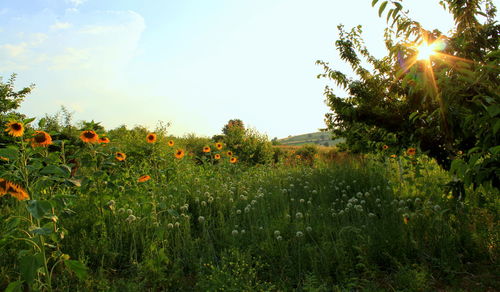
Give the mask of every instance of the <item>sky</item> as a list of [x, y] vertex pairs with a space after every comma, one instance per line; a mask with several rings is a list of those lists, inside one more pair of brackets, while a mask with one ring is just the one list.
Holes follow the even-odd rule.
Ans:
[[[42, 118], [45, 114], [55, 114], [62, 105], [74, 113], [74, 120], [97, 120], [108, 130], [126, 124], [129, 128], [140, 124], [153, 130], [159, 121], [171, 123], [169, 133], [180, 136], [191, 132], [204, 137], [221, 133], [222, 127], [231, 119], [240, 118], [246, 125], [272, 138], [313, 132], [325, 127], [324, 115], [329, 112], [323, 93], [326, 85], [334, 86], [330, 80], [315, 78], [323, 69], [315, 64], [316, 60], [328, 61], [333, 68], [346, 72], [350, 69], [338, 57], [334, 44], [338, 37], [337, 25], [342, 24], [349, 28], [359, 24], [363, 26], [363, 35], [370, 51], [377, 57], [384, 56], [383, 30], [386, 26], [385, 18], [378, 18], [377, 8], [371, 8], [371, 0], [181, 0], [0, 0], [0, 75], [5, 82], [13, 72], [18, 74], [16, 85], [19, 89], [32, 83], [37, 85], [18, 110], [30, 117]], [[440, 7], [437, 0], [407, 0], [403, 3], [412, 17], [428, 29], [438, 28], [444, 33], [453, 27], [452, 17]]]

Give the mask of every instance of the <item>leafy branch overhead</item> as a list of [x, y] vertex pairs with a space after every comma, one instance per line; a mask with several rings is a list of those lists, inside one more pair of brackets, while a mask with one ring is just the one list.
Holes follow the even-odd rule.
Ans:
[[347, 92], [347, 96], [339, 96], [332, 87], [325, 87], [326, 101], [332, 112], [325, 115], [326, 123], [337, 137], [345, 137], [347, 145], [354, 152], [377, 151], [383, 144], [402, 149], [416, 146], [435, 159], [446, 169], [452, 169], [456, 175], [467, 183], [476, 185], [492, 183], [494, 187], [500, 188], [499, 172], [500, 167], [499, 156], [500, 103], [498, 78], [500, 71], [498, 66], [500, 54], [498, 50], [500, 27], [495, 20], [496, 9], [491, 1], [467, 1], [449, 0], [440, 2], [441, 6], [450, 13], [455, 21], [455, 28], [447, 35], [437, 30], [425, 30], [418, 21], [411, 20], [400, 1], [383, 1], [373, 0], [371, 6], [378, 6], [378, 16], [386, 18], [388, 26], [385, 32], [385, 44], [388, 52], [385, 57], [378, 59], [371, 55], [363, 43], [361, 25], [348, 30], [339, 24], [339, 38], [335, 44], [342, 60], [348, 63], [357, 77], [353, 79], [346, 74], [330, 67], [327, 62], [317, 61], [324, 71], [318, 78], [327, 78]]

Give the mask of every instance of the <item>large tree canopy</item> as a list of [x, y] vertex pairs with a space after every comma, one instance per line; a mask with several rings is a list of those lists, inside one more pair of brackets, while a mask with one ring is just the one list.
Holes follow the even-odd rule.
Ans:
[[401, 0], [379, 2], [374, 0], [371, 5], [381, 4], [377, 8], [381, 17], [385, 11], [388, 24], [385, 35], [385, 43], [388, 50], [387, 56], [378, 59], [371, 55], [363, 43], [361, 26], [348, 30], [339, 25], [340, 39], [335, 43], [342, 59], [350, 64], [357, 78], [349, 78], [347, 74], [333, 69], [326, 62], [318, 61], [324, 68], [324, 73], [317, 76], [331, 79], [347, 92], [347, 96], [338, 96], [330, 86], [325, 89], [326, 102], [333, 112], [326, 114], [326, 123], [336, 136], [345, 137], [348, 147], [353, 151], [364, 152], [375, 151], [385, 144], [403, 149], [413, 145], [437, 160], [444, 168], [453, 170], [468, 183], [480, 184], [491, 183], [499, 189], [500, 120], [499, 73], [500, 54], [498, 50], [500, 27], [495, 20], [496, 9], [491, 1], [469, 0], [448, 0], [439, 2], [453, 15], [455, 27], [448, 37], [437, 30], [426, 30], [404, 12]]

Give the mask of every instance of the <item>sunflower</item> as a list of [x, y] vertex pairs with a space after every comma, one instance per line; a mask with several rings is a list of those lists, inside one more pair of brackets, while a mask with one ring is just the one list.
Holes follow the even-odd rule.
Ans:
[[7, 191], [8, 181], [2, 178], [0, 178], [0, 197], [1, 197], [7, 193]]
[[408, 155], [412, 156], [416, 154], [416, 149], [414, 148], [408, 148], [407, 153]]
[[106, 144], [110, 142], [110, 139], [107, 137], [100, 137], [98, 140], [99, 144], [100, 143]]
[[231, 151], [227, 151], [226, 155], [227, 153], [227, 156], [232, 156], [233, 154], [233, 152]]
[[1, 156], [0, 155], [0, 160], [5, 161], [7, 161], [8, 163], [9, 159], [9, 158]]
[[173, 140], [169, 140], [168, 142], [168, 146], [171, 147], [173, 147], [175, 143], [174, 142]]
[[181, 159], [183, 158], [185, 154], [184, 150], [180, 149], [178, 149], [175, 154], [175, 156], [177, 159]]
[[231, 157], [230, 159], [230, 163], [234, 164], [235, 163], [237, 162], [237, 158], [235, 157]]
[[52, 144], [52, 140], [51, 136], [47, 133], [43, 131], [35, 131], [35, 134], [34, 134], [32, 139], [31, 140], [32, 147], [45, 147], [51, 144]]
[[220, 154], [215, 154], [214, 159], [218, 160], [222, 157], [221, 156]]
[[393, 153], [390, 157], [392, 158], [396, 158], [398, 156], [394, 154]]
[[9, 193], [11, 196], [16, 198], [20, 201], [25, 200], [30, 198], [28, 194], [23, 188], [18, 185], [14, 183], [6, 181], [6, 193]]
[[390, 148], [389, 147], [388, 145], [384, 145], [382, 148], [384, 149], [382, 150], [386, 150]]
[[152, 178], [148, 175], [142, 175], [142, 176], [138, 178], [138, 182], [145, 182], [151, 179]]
[[124, 161], [126, 158], [126, 154], [121, 152], [116, 152], [115, 154], [115, 158], [120, 161]]
[[204, 148], [203, 146], [203, 152], [205, 153], [209, 153], [211, 150], [209, 146], [205, 146]]
[[296, 155], [296, 159], [301, 159], [301, 156], [300, 155]]
[[215, 145], [215, 147], [219, 150], [221, 150], [223, 148], [223, 144], [219, 142], [218, 141]]
[[155, 133], [149, 133], [146, 138], [147, 142], [150, 143], [155, 143], [157, 139], [157, 137]]
[[86, 130], [81, 133], [80, 138], [83, 142], [88, 143], [95, 143], [99, 141], [99, 138], [95, 131], [91, 130]]
[[4, 130], [10, 135], [15, 137], [19, 137], [23, 135], [24, 133], [24, 126], [22, 123], [13, 121], [11, 121], [6, 124], [7, 128]]
[[405, 215], [404, 214], [403, 219], [404, 224], [408, 224], [410, 220], [408, 215]]

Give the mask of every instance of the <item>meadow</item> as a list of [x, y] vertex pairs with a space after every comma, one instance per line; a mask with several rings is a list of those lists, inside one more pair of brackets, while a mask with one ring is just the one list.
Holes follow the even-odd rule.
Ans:
[[398, 153], [387, 147], [372, 155], [358, 155], [328, 151], [316, 152], [314, 147], [274, 151], [273, 160], [265, 164], [245, 162], [244, 156], [223, 142], [192, 136], [180, 138], [167, 135], [165, 131], [118, 131], [99, 134], [92, 130], [73, 132], [73, 136], [29, 128], [28, 121], [17, 128], [11, 123], [3, 134], [12, 141], [0, 150], [0, 289], [4, 291], [437, 291], [495, 291], [498, 286], [498, 198], [490, 188], [467, 188], [465, 197], [455, 197], [445, 186], [452, 178], [432, 160], [414, 148]]

